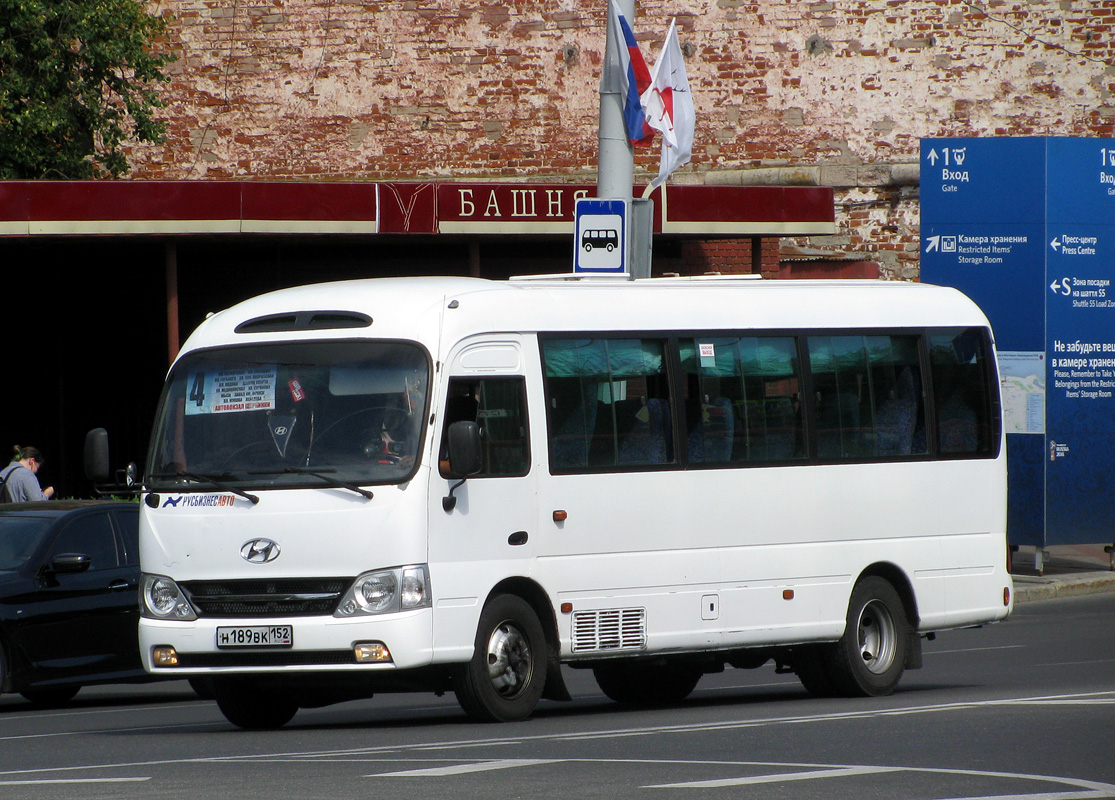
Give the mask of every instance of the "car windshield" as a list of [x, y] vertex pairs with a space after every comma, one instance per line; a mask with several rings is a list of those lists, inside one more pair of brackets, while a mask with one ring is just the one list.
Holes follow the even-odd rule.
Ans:
[[48, 518], [1, 514], [0, 519], [0, 571], [16, 570], [30, 558], [39, 543], [50, 527], [52, 519]]
[[426, 411], [429, 364], [425, 351], [415, 344], [401, 342], [331, 341], [284, 343], [201, 351], [188, 354], [175, 365], [163, 397], [148, 464], [147, 484], [150, 489], [308, 487], [394, 483], [407, 479], [416, 467]]

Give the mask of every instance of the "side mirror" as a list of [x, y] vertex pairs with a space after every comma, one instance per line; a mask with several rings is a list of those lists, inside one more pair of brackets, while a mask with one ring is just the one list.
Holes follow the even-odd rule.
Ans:
[[92, 560], [90, 556], [85, 554], [76, 554], [68, 553], [55, 556], [51, 561], [48, 568], [51, 573], [58, 574], [68, 574], [84, 572], [91, 566]]
[[455, 490], [462, 485], [467, 477], [480, 472], [483, 466], [483, 456], [479, 426], [474, 421], [459, 421], [449, 425], [447, 438], [449, 469], [450, 476], [461, 479], [450, 488], [449, 495], [442, 499], [443, 510], [447, 513], [452, 512], [456, 504]]
[[453, 477], [463, 478], [480, 472], [483, 465], [483, 456], [481, 444], [480, 429], [476, 422], [468, 421], [459, 421], [449, 425], [448, 436], [448, 449], [450, 472]]
[[86, 477], [95, 484], [106, 483], [111, 476], [111, 471], [109, 458], [108, 433], [104, 428], [96, 428], [88, 432], [85, 439], [84, 452], [84, 469]]

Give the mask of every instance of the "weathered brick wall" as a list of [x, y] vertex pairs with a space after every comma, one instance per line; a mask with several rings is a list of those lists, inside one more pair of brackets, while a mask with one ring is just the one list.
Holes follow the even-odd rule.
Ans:
[[[180, 56], [163, 91], [170, 134], [166, 146], [138, 148], [133, 154], [136, 178], [476, 179], [591, 180], [596, 176], [598, 88], [604, 45], [605, 0], [458, 0], [150, 0], [151, 9], [174, 17], [167, 43]], [[821, 245], [878, 254], [885, 277], [917, 276], [917, 186], [870, 177], [878, 165], [915, 164], [921, 137], [992, 135], [1112, 135], [1115, 80], [1115, 0], [828, 0], [704, 0], [696, 5], [664, 0], [639, 0], [635, 26], [649, 60], [655, 57], [671, 16], [677, 15], [699, 121], [693, 159], [673, 180], [747, 182], [744, 173], [759, 168], [821, 166], [813, 181], [836, 187], [841, 236]], [[635, 155], [638, 184], [657, 171], [657, 145]]]

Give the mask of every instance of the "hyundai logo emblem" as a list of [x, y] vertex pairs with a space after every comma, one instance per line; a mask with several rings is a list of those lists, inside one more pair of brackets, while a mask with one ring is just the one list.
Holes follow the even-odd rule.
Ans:
[[266, 563], [274, 560], [279, 556], [281, 548], [278, 544], [272, 540], [264, 538], [259, 538], [245, 542], [240, 551], [240, 556], [250, 563]]

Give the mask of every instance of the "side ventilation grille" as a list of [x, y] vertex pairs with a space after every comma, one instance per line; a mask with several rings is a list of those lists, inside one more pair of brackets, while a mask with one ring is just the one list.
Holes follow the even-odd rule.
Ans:
[[573, 652], [637, 650], [646, 648], [646, 610], [641, 608], [575, 612], [573, 616], [573, 637], [572, 648]]

